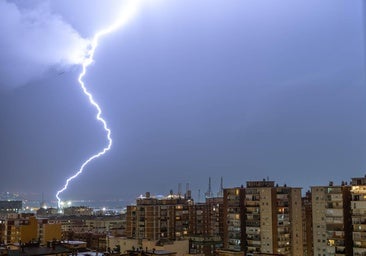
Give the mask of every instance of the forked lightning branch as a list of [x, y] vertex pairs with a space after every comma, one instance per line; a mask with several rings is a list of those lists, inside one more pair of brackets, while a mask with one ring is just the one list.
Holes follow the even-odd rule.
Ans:
[[102, 111], [99, 105], [94, 99], [92, 94], [88, 90], [83, 80], [87, 72], [87, 68], [93, 63], [94, 59], [94, 54], [101, 38], [106, 35], [111, 33], [127, 24], [128, 21], [136, 14], [139, 4], [139, 0], [130, 0], [127, 5], [124, 5], [122, 9], [119, 17], [113, 24], [106, 28], [97, 32], [92, 39], [90, 44], [89, 49], [84, 60], [82, 64], [82, 70], [78, 77], [78, 81], [83, 93], [88, 97], [90, 104], [97, 110], [96, 118], [102, 125], [106, 133], [107, 145], [100, 151], [96, 153], [87, 159], [74, 174], [67, 179], [63, 187], [56, 193], [56, 197], [58, 202], [58, 208], [61, 209], [63, 204], [60, 195], [63, 192], [67, 189], [71, 181], [78, 177], [82, 173], [89, 163], [93, 161], [93, 160], [102, 156], [111, 149], [112, 143], [111, 131], [106, 121], [102, 116]]

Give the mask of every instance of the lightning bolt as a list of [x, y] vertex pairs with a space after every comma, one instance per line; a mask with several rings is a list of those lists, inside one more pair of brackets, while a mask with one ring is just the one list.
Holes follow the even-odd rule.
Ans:
[[124, 5], [118, 18], [113, 24], [108, 27], [97, 32], [92, 39], [86, 57], [82, 63], [82, 70], [78, 77], [78, 81], [83, 93], [86, 95], [90, 103], [97, 111], [96, 118], [103, 126], [106, 133], [107, 140], [107, 144], [102, 150], [88, 158], [80, 167], [75, 174], [68, 178], [65, 183], [61, 190], [57, 191], [56, 196], [58, 203], [58, 208], [61, 209], [61, 202], [60, 194], [65, 191], [68, 187], [70, 182], [74, 179], [78, 177], [84, 170], [87, 165], [95, 159], [102, 156], [111, 149], [112, 143], [111, 131], [106, 121], [102, 116], [102, 111], [100, 107], [86, 87], [83, 79], [87, 72], [87, 68], [93, 63], [94, 59], [94, 55], [99, 43], [99, 40], [104, 36], [111, 33], [127, 24], [130, 19], [136, 14], [139, 4], [139, 0], [130, 0], [126, 7]]

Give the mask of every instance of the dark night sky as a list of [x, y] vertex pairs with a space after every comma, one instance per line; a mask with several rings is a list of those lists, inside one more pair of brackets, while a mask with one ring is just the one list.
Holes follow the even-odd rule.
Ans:
[[[85, 81], [99, 103], [112, 130], [114, 145], [107, 155], [91, 163], [82, 175], [61, 196], [66, 199], [121, 198], [132, 202], [137, 195], [149, 191], [153, 194], [167, 194], [171, 188], [176, 191], [179, 183], [190, 183], [194, 196], [207, 190], [208, 176], [212, 177], [213, 188], [216, 192], [222, 175], [225, 187], [239, 186], [249, 180], [267, 178], [291, 186], [300, 186], [307, 190], [309, 186], [327, 184], [330, 179], [337, 182], [364, 175], [366, 167], [366, 99], [363, 9], [362, 0], [291, 0], [247, 1], [201, 0], [143, 0], [137, 15], [124, 27], [102, 39], [96, 52], [93, 65], [89, 68]], [[0, 191], [44, 192], [47, 199], [54, 199], [54, 193], [63, 186], [66, 177], [74, 173], [85, 159], [102, 149], [106, 142], [102, 127], [95, 119], [95, 112], [78, 86], [77, 78], [80, 67], [77, 60], [68, 58], [71, 52], [80, 53], [95, 31], [111, 23], [118, 15], [120, 1], [19, 1], [0, 1], [0, 31], [3, 35], [0, 41]]]

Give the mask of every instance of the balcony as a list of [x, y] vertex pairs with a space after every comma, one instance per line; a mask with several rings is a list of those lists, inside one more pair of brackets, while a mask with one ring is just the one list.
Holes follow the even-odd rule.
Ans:
[[258, 221], [260, 220], [260, 215], [258, 214], [248, 214], [246, 215], [247, 221], [255, 220]]
[[255, 220], [251, 221], [248, 220], [246, 223], [246, 226], [249, 227], [260, 227], [260, 222], [258, 221], [253, 221]]

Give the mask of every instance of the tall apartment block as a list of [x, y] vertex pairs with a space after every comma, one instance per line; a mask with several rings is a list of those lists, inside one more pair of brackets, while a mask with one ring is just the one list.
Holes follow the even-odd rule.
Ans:
[[352, 214], [352, 223], [353, 231], [352, 229], [353, 241], [353, 256], [361, 256], [366, 255], [366, 177], [361, 178], [352, 178], [351, 196], [352, 196], [351, 206]]
[[206, 198], [206, 202], [194, 204], [188, 189], [185, 196], [171, 194], [165, 197], [157, 197], [151, 196], [149, 192], [144, 196], [139, 197], [136, 201], [136, 205], [127, 206], [126, 219], [126, 226], [125, 233], [128, 238], [137, 239], [139, 244], [142, 244], [142, 240], [146, 239], [163, 244], [169, 240], [177, 240], [189, 238], [189, 253], [196, 254], [214, 255], [216, 250], [222, 247], [223, 232], [223, 199], [219, 197], [214, 197]]
[[224, 248], [236, 251], [243, 251], [248, 255], [254, 255], [260, 253], [303, 256], [301, 192], [301, 188], [295, 188], [284, 186], [274, 186], [274, 181], [251, 181], [247, 182], [247, 187], [224, 189]]
[[328, 186], [317, 186], [311, 187], [312, 201], [313, 236], [314, 256], [330, 256], [335, 255], [339, 256], [343, 255], [352, 256], [352, 224], [350, 204], [351, 198], [351, 187], [343, 183], [339, 186], [335, 186], [331, 181]]
[[245, 249], [246, 234], [245, 229], [245, 189], [242, 187], [238, 187], [234, 188], [230, 188], [224, 189], [223, 207], [224, 217], [224, 236], [223, 245], [225, 249], [236, 251], [244, 251]]
[[197, 203], [195, 204], [190, 206], [189, 209], [189, 217], [190, 215], [189, 224], [189, 231], [190, 235], [199, 236], [208, 236], [208, 227], [209, 209], [208, 205], [205, 203]]
[[302, 220], [301, 197], [301, 189], [284, 186], [274, 186], [274, 181], [255, 181], [253, 182], [247, 182], [246, 203], [247, 212], [246, 214], [247, 222], [246, 226], [247, 233], [252, 232], [251, 236], [248, 236], [247, 241], [248, 246], [247, 251], [247, 255], [254, 253], [267, 253], [287, 255], [303, 255], [302, 240]]
[[254, 181], [252, 182], [247, 182], [247, 186], [245, 198], [246, 218], [247, 248], [246, 248], [248, 255], [252, 255], [254, 253], [262, 253], [260, 252], [272, 253], [276, 250], [275, 245], [278, 239], [277, 234], [273, 231], [276, 227], [275, 222], [277, 212], [275, 210], [276, 204], [276, 200], [274, 192], [274, 181]]
[[278, 233], [278, 240], [277, 251], [273, 252], [287, 255], [302, 255], [303, 253], [302, 223], [302, 205], [301, 188], [297, 188], [284, 186], [283, 187], [279, 186], [280, 187], [275, 187], [276, 200], [277, 224], [277, 230], [274, 231]]
[[193, 204], [193, 200], [190, 198], [171, 194], [166, 197], [159, 198], [151, 197], [149, 192], [147, 192], [145, 197], [141, 197], [136, 200], [136, 206], [127, 206], [126, 223], [126, 236], [131, 238], [140, 239], [158, 240], [163, 238], [175, 240], [188, 236], [189, 232], [189, 207]]
[[215, 255], [216, 250], [222, 247], [223, 236], [224, 232], [223, 233], [222, 202], [223, 202], [222, 197], [210, 197], [206, 199], [206, 203], [200, 203], [190, 206], [190, 227], [189, 231], [190, 237], [189, 252], [192, 254], [196, 254]]
[[[220, 237], [222, 241], [224, 236], [223, 221], [223, 198], [222, 196], [220, 197], [216, 197], [206, 198], [206, 203], [208, 207], [208, 232], [207, 232], [209, 236], [218, 237]], [[218, 194], [220, 195], [223, 193], [219, 192]], [[221, 183], [222, 185], [222, 180]]]

